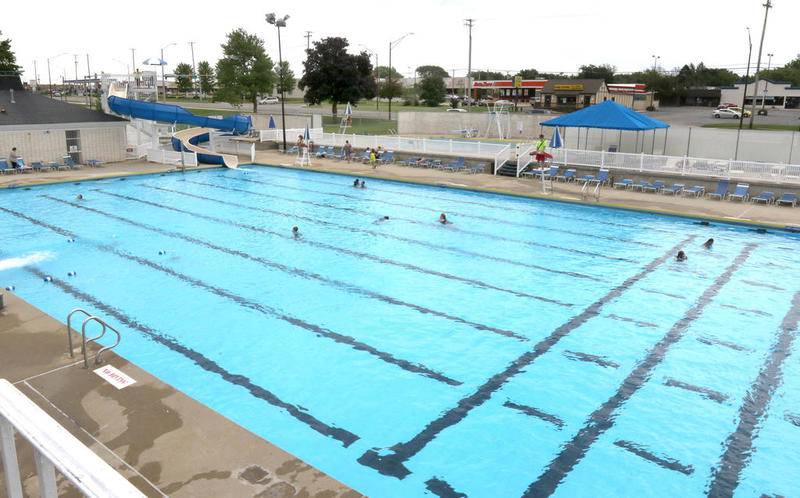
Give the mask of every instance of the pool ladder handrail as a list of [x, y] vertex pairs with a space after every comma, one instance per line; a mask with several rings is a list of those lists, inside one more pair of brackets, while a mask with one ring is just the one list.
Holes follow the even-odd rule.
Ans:
[[[71, 323], [72, 316], [76, 313], [81, 313], [86, 316], [81, 326], [81, 352], [83, 356], [85, 369], [89, 367], [88, 358], [88, 350], [87, 345], [100, 339], [106, 334], [107, 330], [111, 330], [116, 336], [116, 341], [112, 345], [101, 348], [95, 356], [94, 364], [97, 365], [101, 362], [103, 353], [116, 347], [121, 342], [121, 335], [119, 331], [102, 319], [93, 315], [81, 308], [75, 308], [68, 314], [67, 323], [67, 331], [70, 357], [74, 357], [74, 353], [71, 334], [72, 330]], [[99, 335], [92, 337], [87, 340], [86, 333], [86, 327], [90, 322], [95, 322], [101, 325], [102, 329]]]
[[87, 318], [92, 316], [89, 312], [81, 308], [75, 308], [68, 314], [67, 319], [67, 331], [68, 345], [69, 349], [68, 351], [71, 358], [74, 358], [74, 353], [72, 337], [72, 333], [71, 320], [73, 315], [77, 313], [81, 313], [87, 317]]

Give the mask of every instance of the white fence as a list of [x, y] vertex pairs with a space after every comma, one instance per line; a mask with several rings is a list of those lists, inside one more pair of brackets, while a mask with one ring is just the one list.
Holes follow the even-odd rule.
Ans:
[[5, 379], [0, 379], [0, 454], [2, 458], [5, 496], [9, 498], [24, 498], [14, 435], [16, 431], [33, 446], [39, 485], [39, 495], [45, 498], [56, 498], [58, 493], [55, 473], [56, 469], [82, 493], [86, 496], [96, 498], [145, 498], [142, 493]]
[[169, 164], [182, 166], [193, 167], [198, 165], [197, 155], [194, 152], [165, 150], [166, 149], [149, 148], [146, 154], [148, 162], [152, 162], [164, 164]]

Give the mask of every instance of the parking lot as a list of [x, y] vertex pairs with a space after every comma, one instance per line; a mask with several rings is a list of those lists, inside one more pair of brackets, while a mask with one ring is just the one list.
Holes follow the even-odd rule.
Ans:
[[[712, 115], [714, 108], [707, 107], [683, 106], [681, 107], [663, 107], [657, 111], [647, 114], [655, 118], [674, 126], [702, 126], [708, 124], [729, 123], [737, 121], [732, 119], [715, 119]], [[767, 109], [769, 113], [767, 116], [755, 116], [755, 124], [795, 125], [800, 131], [800, 110], [796, 109], [785, 110], [783, 109]], [[744, 126], [747, 127], [750, 118], [745, 118]]]

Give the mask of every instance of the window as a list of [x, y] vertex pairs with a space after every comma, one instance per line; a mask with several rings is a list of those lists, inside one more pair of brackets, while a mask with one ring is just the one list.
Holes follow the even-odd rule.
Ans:
[[66, 138], [66, 146], [67, 154], [77, 163], [81, 163], [81, 149], [80, 130], [68, 130], [65, 132]]

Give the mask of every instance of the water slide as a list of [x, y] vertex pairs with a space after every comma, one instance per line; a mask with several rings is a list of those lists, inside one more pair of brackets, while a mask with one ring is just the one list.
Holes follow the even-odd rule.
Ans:
[[235, 115], [224, 118], [215, 118], [195, 115], [178, 105], [140, 101], [126, 98], [121, 95], [127, 94], [127, 89], [113, 86], [108, 89], [108, 96], [106, 100], [107, 111], [122, 116], [166, 123], [191, 125], [195, 127], [175, 133], [172, 140], [173, 148], [180, 151], [182, 145], [185, 151], [197, 152], [198, 160], [205, 163], [225, 165], [230, 168], [237, 168], [239, 159], [234, 155], [218, 153], [211, 150], [202, 148], [197, 144], [208, 141], [210, 129], [219, 130], [238, 135], [248, 133], [252, 127], [252, 122], [250, 116]]

